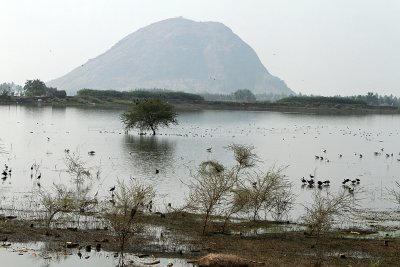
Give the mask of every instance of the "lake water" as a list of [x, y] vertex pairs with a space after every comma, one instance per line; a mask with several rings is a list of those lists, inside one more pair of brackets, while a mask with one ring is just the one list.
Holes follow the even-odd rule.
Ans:
[[[169, 264], [174, 264], [171, 266], [193, 267], [193, 264], [188, 264], [186, 259], [152, 258], [154, 257], [139, 258], [133, 254], [125, 253], [123, 259], [120, 254], [111, 252], [90, 250], [90, 252], [85, 251], [85, 249], [69, 249], [65, 248], [60, 251], [54, 251], [54, 250], [49, 243], [36, 242], [37, 243], [16, 243], [12, 244], [8, 247], [0, 247], [0, 256], [2, 260], [2, 266], [16, 266], [21, 267], [36, 266], [59, 267], [79, 266], [92, 267], [110, 267], [121, 266], [120, 264], [124, 262], [126, 266], [146, 266], [145, 264], [157, 261], [160, 262], [158, 264], [148, 265], [147, 266], [166, 266]], [[81, 253], [79, 257], [77, 253]]]
[[[314, 175], [317, 180], [331, 180], [330, 191], [335, 192], [342, 190], [342, 180], [360, 178], [360, 186], [364, 191], [361, 206], [368, 209], [387, 211], [395, 207], [386, 190], [394, 187], [396, 181], [400, 181], [400, 137], [400, 115], [325, 115], [273, 112], [237, 111], [202, 111], [180, 112], [178, 116], [179, 125], [168, 128], [160, 129], [157, 136], [139, 136], [135, 130], [126, 135], [119, 117], [122, 110], [103, 110], [95, 109], [15, 106], [0, 106], [0, 142], [6, 154], [0, 154], [0, 166], [7, 164], [12, 170], [12, 177], [0, 182], [0, 196], [5, 200], [15, 202], [22, 196], [26, 197], [34, 190], [38, 190], [37, 179], [31, 177], [31, 167], [35, 162], [39, 167], [41, 188], [49, 188], [54, 183], [69, 183], [69, 178], [65, 171], [64, 157], [66, 149], [79, 154], [86, 164], [94, 169], [100, 169], [100, 178], [93, 185], [92, 193], [98, 191], [100, 196], [108, 196], [110, 187], [115, 185], [117, 179], [142, 178], [155, 184], [157, 191], [156, 207], [161, 210], [169, 203], [176, 207], [182, 204], [187, 191], [184, 182], [190, 179], [190, 170], [194, 171], [199, 162], [210, 159], [216, 159], [227, 165], [233, 164], [232, 154], [225, 149], [232, 143], [252, 145], [262, 161], [258, 167], [267, 170], [273, 166], [287, 166], [284, 173], [293, 184], [293, 191], [296, 195], [296, 209], [290, 214], [289, 219], [297, 221], [302, 212], [301, 205], [309, 202], [313, 191], [301, 187], [300, 177]], [[315, 159], [316, 155], [323, 156], [324, 160]], [[96, 152], [93, 156], [87, 154], [92, 150]], [[374, 155], [374, 151], [380, 152], [379, 156]], [[211, 146], [212, 152], [206, 152]]]

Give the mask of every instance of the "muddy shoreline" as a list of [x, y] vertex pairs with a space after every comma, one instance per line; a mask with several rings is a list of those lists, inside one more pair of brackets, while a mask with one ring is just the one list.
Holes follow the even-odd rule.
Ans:
[[[350, 104], [320, 103], [288, 103], [266, 102], [243, 103], [235, 102], [207, 101], [173, 100], [167, 100], [178, 110], [184, 111], [197, 110], [220, 110], [269, 111], [319, 114], [323, 115], [336, 114], [341, 114], [345, 115], [352, 114], [400, 114], [400, 108], [389, 106], [378, 106]], [[133, 101], [117, 99], [97, 99], [94, 103], [90, 98], [68, 97], [64, 99], [44, 99], [40, 102], [34, 101], [27, 101], [23, 102], [15, 100], [6, 101], [2, 100], [0, 105], [52, 106], [57, 108], [70, 107], [104, 109], [127, 109]]]
[[[133, 234], [124, 247], [125, 252], [146, 255], [150, 254], [156, 257], [172, 257], [188, 259], [197, 259], [209, 253], [217, 253], [232, 254], [250, 260], [254, 265], [265, 266], [379, 266], [396, 266], [400, 260], [400, 238], [389, 235], [382, 238], [365, 238], [370, 232], [343, 230], [337, 230], [325, 233], [319, 239], [302, 230], [284, 230], [280, 232], [262, 232], [245, 236], [243, 230], [250, 229], [270, 228], [281, 224], [270, 222], [251, 222], [231, 223], [227, 233], [221, 233], [219, 223], [214, 221], [206, 235], [201, 235], [201, 216], [182, 213], [167, 213], [164, 218], [158, 215], [146, 216], [143, 223], [158, 230]], [[118, 252], [120, 249], [118, 239], [109, 229], [81, 229], [64, 227], [48, 229], [39, 221], [20, 220], [15, 218], [2, 220], [0, 224], [0, 237], [3, 246], [13, 243], [46, 242], [53, 251], [62, 251], [66, 249], [67, 244], [72, 244], [71, 249], [99, 248], [105, 251]]]

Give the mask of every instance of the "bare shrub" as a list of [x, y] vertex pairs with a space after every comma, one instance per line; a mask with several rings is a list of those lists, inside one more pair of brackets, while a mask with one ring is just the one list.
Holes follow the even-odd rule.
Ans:
[[[56, 215], [76, 215], [73, 221], [74, 221], [79, 225], [81, 216], [78, 212], [84, 212], [97, 206], [97, 202], [87, 196], [88, 192], [91, 190], [92, 184], [92, 179], [91, 174], [85, 163], [81, 158], [78, 153], [65, 153], [65, 157], [64, 161], [66, 166], [66, 172], [71, 176], [72, 187], [65, 185], [58, 185], [54, 184], [50, 189], [42, 189], [38, 190], [39, 202], [44, 207], [46, 224], [49, 229], [52, 221]], [[32, 172], [35, 172], [35, 177], [39, 172], [40, 164], [34, 163], [32, 166]]]
[[187, 207], [192, 210], [202, 212], [205, 214], [202, 233], [205, 234], [208, 221], [209, 221], [210, 216], [216, 213], [218, 208], [223, 208], [229, 198], [232, 188], [235, 183], [234, 177], [230, 171], [226, 171], [224, 166], [215, 160], [210, 161], [205, 161], [200, 164], [197, 174], [193, 177], [193, 181], [188, 185], [189, 189], [189, 195], [187, 201]]
[[232, 144], [227, 147], [228, 150], [232, 151], [236, 164], [230, 169], [229, 175], [231, 175], [235, 182], [232, 187], [230, 195], [230, 201], [227, 201], [227, 204], [223, 211], [224, 219], [224, 223], [222, 227], [222, 232], [225, 232], [226, 227], [229, 220], [232, 216], [242, 211], [247, 203], [247, 199], [246, 192], [237, 186], [240, 180], [240, 176], [244, 170], [255, 167], [256, 163], [260, 161], [256, 153], [254, 152], [255, 148], [252, 146], [241, 144]]
[[82, 190], [82, 186], [85, 182], [87, 179], [91, 179], [91, 174], [89, 168], [86, 167], [86, 163], [81, 159], [80, 155], [76, 152], [72, 153], [65, 153], [65, 157], [64, 161], [67, 168], [67, 171], [70, 175], [77, 188], [78, 193]]
[[240, 192], [243, 205], [242, 211], [249, 213], [251, 217], [254, 221], [260, 218], [260, 214], [262, 211], [265, 215], [271, 212], [278, 218], [279, 217], [290, 210], [293, 202], [293, 195], [291, 191], [292, 184], [288, 181], [282, 173], [283, 168], [276, 170], [272, 169], [266, 173], [258, 172], [246, 175], [245, 179], [242, 180], [238, 190]]
[[39, 196], [40, 196], [39, 200], [44, 208], [45, 214], [45, 219], [47, 228], [50, 228], [52, 220], [53, 220], [56, 214], [63, 213], [67, 213], [72, 211], [76, 208], [75, 204], [76, 204], [73, 191], [69, 190], [63, 185], [58, 185], [54, 184], [52, 190], [43, 190], [39, 192]]
[[187, 202], [187, 206], [192, 210], [206, 214], [205, 215], [203, 226], [203, 235], [206, 231], [207, 224], [211, 216], [216, 215], [220, 215], [224, 216], [224, 223], [221, 230], [224, 232], [228, 222], [234, 214], [245, 213], [250, 213], [253, 220], [260, 218], [260, 213], [264, 211], [264, 214], [270, 213], [275, 218], [280, 219], [291, 209], [293, 201], [293, 195], [291, 192], [291, 185], [282, 173], [283, 168], [276, 170], [272, 169], [266, 173], [253, 171], [251, 174], [248, 170], [254, 167], [259, 160], [257, 155], [254, 152], [254, 147], [245, 145], [233, 144], [227, 148], [233, 152], [235, 160], [235, 165], [229, 168], [214, 160], [205, 161], [201, 163], [193, 180], [189, 185], [189, 196]]
[[[318, 241], [320, 236], [323, 231], [328, 231], [331, 227], [334, 222], [334, 219], [347, 214], [351, 213], [355, 208], [357, 199], [353, 196], [357, 192], [349, 193], [347, 189], [335, 194], [333, 194], [328, 191], [316, 190], [313, 194], [313, 202], [309, 206], [305, 206], [306, 214], [302, 218], [305, 224], [310, 228], [311, 234], [316, 234]], [[359, 189], [357, 193], [361, 192]]]
[[106, 204], [102, 213], [102, 216], [106, 224], [110, 226], [111, 228], [119, 238], [121, 252], [123, 252], [126, 241], [132, 235], [141, 231], [142, 229], [140, 222], [140, 217], [145, 211], [149, 209], [149, 205], [152, 205], [153, 198], [155, 197], [155, 191], [153, 187], [135, 179], [131, 178], [128, 183], [118, 180], [112, 199]]
[[271, 210], [270, 208], [270, 213], [272, 217], [275, 221], [281, 221], [288, 216], [290, 210], [292, 210], [294, 201], [295, 200], [295, 196], [292, 192], [291, 187], [291, 185], [284, 190], [279, 190], [273, 198], [272, 201]]
[[[67, 173], [71, 176], [71, 180], [75, 187], [75, 199], [78, 210], [82, 212], [87, 211], [93, 209], [97, 205], [97, 201], [87, 196], [93, 186], [92, 180], [93, 178], [90, 170], [87, 166], [86, 162], [84, 162], [78, 152], [73, 153], [65, 153], [64, 161], [67, 169]], [[97, 169], [96, 175], [100, 175], [100, 169]]]
[[258, 161], [259, 163], [259, 159], [257, 155], [254, 151], [255, 147], [242, 144], [230, 144], [227, 149], [232, 151], [234, 155], [234, 158], [236, 162], [235, 171], [237, 177], [239, 173], [239, 172], [247, 168], [251, 168], [255, 166]]
[[389, 194], [394, 198], [394, 202], [400, 205], [400, 182], [396, 181], [395, 184], [396, 184], [396, 188], [392, 189], [388, 189]]

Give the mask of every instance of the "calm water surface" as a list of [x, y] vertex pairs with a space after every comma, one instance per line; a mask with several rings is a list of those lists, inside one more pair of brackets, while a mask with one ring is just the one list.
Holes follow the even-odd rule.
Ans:
[[[236, 143], [253, 145], [262, 162], [258, 166], [266, 170], [274, 166], [287, 166], [284, 172], [293, 183], [293, 191], [296, 195], [297, 208], [290, 214], [289, 219], [297, 221], [302, 212], [301, 205], [309, 202], [313, 190], [301, 188], [300, 178], [315, 175], [317, 180], [331, 180], [331, 192], [342, 190], [341, 183], [345, 178], [359, 178], [365, 192], [361, 203], [362, 207], [377, 210], [389, 210], [395, 207], [388, 197], [387, 188], [392, 188], [395, 181], [399, 181], [400, 167], [400, 115], [321, 115], [272, 112], [232, 111], [209, 111], [181, 112], [178, 117], [179, 125], [160, 130], [157, 136], [139, 136], [135, 130], [126, 136], [119, 118], [122, 111], [72, 108], [0, 106], [0, 136], [2, 147], [8, 154], [0, 154], [0, 167], [7, 163], [12, 169], [12, 177], [0, 182], [0, 195], [5, 199], [17, 199], [37, 189], [37, 180], [30, 177], [31, 172], [30, 168], [33, 163], [40, 165], [41, 178], [40, 183], [42, 189], [51, 187], [53, 183], [68, 183], [69, 179], [65, 171], [65, 148], [80, 155], [88, 167], [101, 170], [100, 177], [94, 184], [92, 192], [99, 191], [99, 195], [107, 196], [109, 188], [116, 184], [116, 179], [143, 178], [155, 184], [157, 191], [157, 208], [162, 209], [169, 201], [175, 206], [182, 205], [186, 191], [184, 182], [190, 180], [190, 172], [203, 160], [216, 159], [228, 165], [233, 164], [232, 155], [226, 148], [229, 144]], [[93, 157], [86, 153], [91, 150], [97, 151]], [[324, 160], [316, 160], [315, 155], [323, 156]], [[382, 152], [377, 156], [373, 155], [375, 151]], [[212, 152], [206, 152], [211, 146]], [[159, 175], [154, 171], [160, 169]]]
[[[99, 267], [112, 267], [119, 266], [122, 260], [119, 253], [118, 256], [111, 252], [90, 250], [90, 253], [84, 250], [72, 249], [66, 249], [56, 252], [53, 248], [49, 248], [49, 243], [35, 242], [37, 243], [15, 243], [8, 247], [0, 247], [0, 257], [2, 261], [2, 266], [8, 266], [12, 267], [16, 266], [21, 267], [41, 266], [52, 267], [68, 267], [72, 266]], [[188, 264], [185, 259], [152, 258], [151, 256], [147, 258], [139, 258], [133, 254], [125, 253], [123, 259], [125, 266], [146, 266], [145, 263], [150, 263], [158, 260], [160, 264], [147, 266], [166, 266], [171, 263], [175, 266], [188, 267], [193, 267], [193, 264]], [[78, 252], [81, 252], [81, 257], [78, 256]]]

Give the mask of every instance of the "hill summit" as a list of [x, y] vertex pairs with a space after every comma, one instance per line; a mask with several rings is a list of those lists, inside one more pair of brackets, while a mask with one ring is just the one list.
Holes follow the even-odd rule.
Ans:
[[104, 53], [80, 66], [63, 76], [47, 83], [50, 86], [65, 90], [71, 95], [81, 88], [100, 89], [130, 90], [140, 88], [156, 88], [195, 93], [203, 92], [228, 94], [240, 89], [249, 89], [254, 93], [289, 94], [293, 93], [282, 80], [270, 74], [263, 65], [254, 50], [227, 27], [221, 23], [215, 22], [197, 22], [179, 17], [168, 19], [147, 26], [125, 37]]

